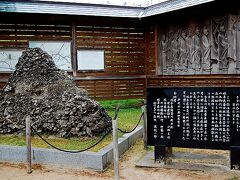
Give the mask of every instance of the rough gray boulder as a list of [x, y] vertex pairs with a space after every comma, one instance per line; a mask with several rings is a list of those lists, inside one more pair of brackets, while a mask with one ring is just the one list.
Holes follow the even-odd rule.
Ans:
[[50, 56], [39, 48], [25, 50], [17, 63], [15, 72], [12, 74], [3, 90], [0, 94], [0, 133], [5, 134], [14, 133], [25, 126], [25, 116], [30, 115], [32, 120], [32, 124], [39, 133], [46, 133], [59, 136], [59, 137], [84, 136], [98, 136], [111, 128], [111, 120], [104, 108], [99, 105], [99, 103], [89, 98], [87, 94], [86, 90], [77, 87], [74, 82], [71, 76], [57, 68]]

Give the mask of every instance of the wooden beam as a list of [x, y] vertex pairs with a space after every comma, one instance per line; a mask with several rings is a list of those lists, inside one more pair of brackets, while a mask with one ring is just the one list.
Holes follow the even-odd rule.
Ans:
[[144, 79], [147, 77], [144, 75], [136, 75], [134, 76], [94, 76], [78, 77], [74, 77], [74, 80], [88, 80], [86, 81], [93, 80], [129, 80], [140, 79]]

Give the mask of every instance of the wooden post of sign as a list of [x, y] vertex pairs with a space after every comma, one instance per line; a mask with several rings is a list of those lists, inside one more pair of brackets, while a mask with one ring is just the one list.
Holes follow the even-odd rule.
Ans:
[[144, 121], [143, 124], [143, 137], [144, 145], [144, 149], [147, 150], [147, 116], [146, 105], [145, 105], [143, 106], [142, 106], [143, 120]]
[[115, 114], [114, 118], [112, 122], [113, 132], [112, 131], [113, 135], [113, 147], [114, 163], [114, 172], [115, 180], [119, 180], [119, 158], [118, 143], [118, 131], [117, 122], [118, 124], [117, 116], [119, 109], [119, 105], [116, 107]]
[[27, 116], [26, 119], [26, 137], [27, 153], [27, 172], [29, 175], [32, 171], [31, 164], [31, 121], [30, 116]]

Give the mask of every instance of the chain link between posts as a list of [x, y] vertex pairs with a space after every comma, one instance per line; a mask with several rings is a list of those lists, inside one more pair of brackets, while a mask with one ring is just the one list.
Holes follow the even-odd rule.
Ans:
[[[55, 149], [63, 152], [70, 153], [78, 153], [86, 151], [96, 146], [103, 141], [112, 130], [112, 128], [105, 133], [97, 142], [90, 146], [86, 148], [81, 150], [77, 150], [75, 151], [62, 149], [54, 145], [53, 145], [40, 135], [37, 131], [32, 125], [31, 127], [32, 131], [43, 141], [50, 146]], [[123, 129], [118, 128], [119, 131], [123, 133], [130, 133], [134, 131], [138, 126], [139, 125], [141, 120], [143, 117], [144, 113], [142, 113], [137, 123], [133, 129], [129, 131], [121, 130]], [[27, 127], [23, 127], [23, 128], [17, 130], [16, 132], [17, 132], [26, 128]], [[117, 118], [116, 116], [113, 118]], [[12, 124], [14, 124], [13, 122]]]

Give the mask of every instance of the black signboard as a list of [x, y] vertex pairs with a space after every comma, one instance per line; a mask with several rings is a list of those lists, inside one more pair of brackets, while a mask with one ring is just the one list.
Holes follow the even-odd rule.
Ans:
[[148, 145], [163, 147], [176, 147], [197, 148], [212, 149], [231, 150], [231, 147], [240, 147], [240, 88], [234, 87], [190, 87], [186, 88], [147, 88], [147, 114], [148, 118], [147, 127], [147, 141]]

